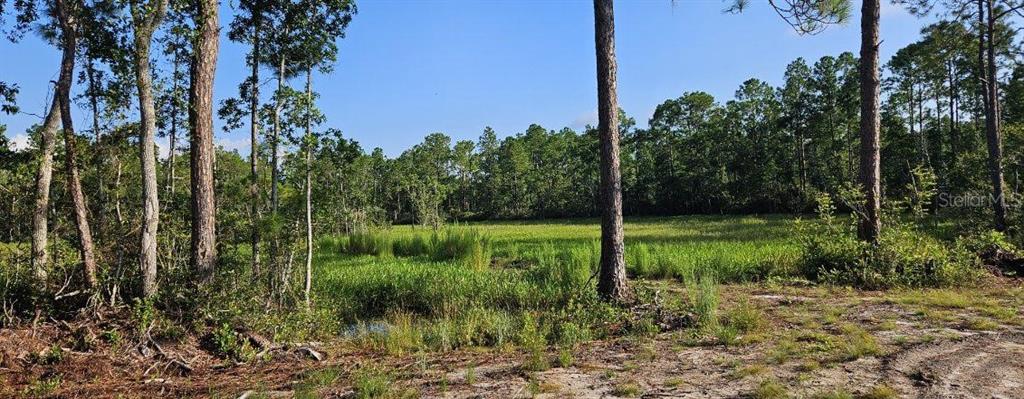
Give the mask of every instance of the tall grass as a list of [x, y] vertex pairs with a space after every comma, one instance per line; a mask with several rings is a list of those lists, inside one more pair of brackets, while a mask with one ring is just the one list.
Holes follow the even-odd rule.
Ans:
[[[367, 345], [391, 352], [407, 353], [424, 349], [446, 350], [468, 345], [500, 345], [515, 343], [538, 349], [547, 342], [567, 345], [603, 336], [609, 326], [624, 325], [621, 310], [597, 300], [594, 275], [599, 267], [600, 251], [598, 221], [575, 221], [483, 223], [431, 232], [400, 226], [383, 231], [322, 240], [317, 263], [316, 292], [322, 308], [329, 309], [347, 330], [353, 325]], [[711, 330], [718, 325], [718, 282], [747, 281], [788, 273], [800, 251], [790, 240], [791, 220], [778, 218], [738, 218], [698, 217], [626, 221], [628, 271], [635, 277], [676, 279], [686, 283], [690, 310]]]
[[453, 228], [429, 233], [398, 234], [386, 231], [363, 232], [350, 234], [345, 242], [336, 239], [326, 240], [326, 247], [351, 255], [371, 255], [381, 257], [395, 256], [402, 257], [425, 256], [436, 262], [457, 261], [474, 269], [483, 269], [490, 265], [492, 253], [490, 237], [474, 229]]
[[726, 245], [718, 243], [701, 243], [684, 247], [668, 244], [649, 244], [641, 242], [627, 245], [626, 252], [628, 269], [634, 275], [647, 278], [682, 280], [688, 276], [714, 271], [716, 278], [723, 282], [743, 282], [761, 280], [768, 277], [789, 274], [795, 269], [799, 257], [793, 246], [785, 244], [768, 244], [753, 242], [733, 242]]
[[386, 232], [376, 231], [361, 232], [353, 233], [348, 236], [348, 241], [341, 245], [341, 251], [348, 254], [355, 255], [389, 256], [393, 253], [392, 249], [391, 238]]

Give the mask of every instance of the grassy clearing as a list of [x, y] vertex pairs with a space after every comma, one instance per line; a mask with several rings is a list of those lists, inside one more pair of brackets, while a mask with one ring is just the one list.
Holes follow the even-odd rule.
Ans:
[[[570, 346], [609, 334], [609, 321], [620, 320], [627, 330], [647, 333], [658, 330], [651, 318], [622, 315], [616, 308], [602, 304], [594, 296], [595, 274], [598, 266], [600, 229], [597, 220], [563, 220], [538, 222], [478, 223], [435, 231], [406, 226], [321, 240], [315, 261], [317, 299], [323, 309], [330, 309], [347, 333], [367, 345], [400, 354], [423, 349], [446, 350], [464, 346], [501, 346], [513, 344], [541, 352], [548, 345]], [[723, 341], [734, 341], [754, 323], [749, 310], [732, 315], [730, 321], [719, 325], [717, 283], [755, 281], [792, 272], [799, 250], [792, 242], [792, 218], [772, 217], [694, 217], [626, 220], [628, 271], [636, 277], [679, 280], [687, 285], [687, 298], [672, 298], [670, 306], [695, 313], [708, 334], [719, 334]], [[543, 369], [550, 360], [537, 358], [529, 368]]]

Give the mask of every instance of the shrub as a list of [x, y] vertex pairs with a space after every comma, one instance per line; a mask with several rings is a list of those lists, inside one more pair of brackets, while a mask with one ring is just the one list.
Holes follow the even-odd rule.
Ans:
[[845, 224], [833, 216], [834, 208], [829, 197], [824, 194], [819, 200], [819, 213], [820, 223], [799, 223], [798, 227], [802, 251], [801, 267], [804, 275], [812, 280], [840, 285], [847, 285], [869, 289], [880, 289], [896, 287], [938, 287], [962, 285], [971, 282], [979, 276], [979, 262], [977, 257], [959, 245], [949, 245], [920, 231], [911, 224], [902, 223], [895, 217], [886, 218], [885, 226], [876, 245], [856, 239], [855, 227], [856, 219], [851, 217]]

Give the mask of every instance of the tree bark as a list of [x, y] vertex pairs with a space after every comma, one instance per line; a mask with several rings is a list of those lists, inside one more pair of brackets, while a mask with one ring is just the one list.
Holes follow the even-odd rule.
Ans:
[[[277, 75], [277, 89], [275, 93], [275, 102], [273, 120], [273, 128], [271, 140], [271, 215], [276, 219], [279, 208], [279, 192], [278, 188], [279, 182], [279, 143], [282, 106], [281, 95], [284, 85], [286, 60], [283, 55], [279, 55]], [[278, 259], [280, 252], [280, 239], [279, 235], [275, 234], [270, 244], [270, 268], [279, 268]], [[273, 271], [269, 274], [271, 288], [273, 289], [276, 283], [273, 276]], [[279, 289], [284, 287], [282, 280]]]
[[77, 5], [70, 4], [64, 0], [55, 0], [56, 13], [60, 22], [63, 50], [62, 58], [69, 61], [62, 62], [62, 66], [56, 94], [60, 104], [64, 138], [65, 142], [65, 164], [67, 181], [69, 193], [72, 200], [75, 224], [78, 235], [78, 249], [82, 260], [86, 288], [91, 291], [97, 288], [96, 266], [91, 229], [88, 220], [88, 212], [77, 166], [76, 139], [70, 109], [70, 92], [74, 71], [74, 59], [77, 47]]
[[[53, 157], [56, 141], [56, 131], [61, 120], [60, 103], [58, 96], [54, 96], [50, 109], [45, 119], [41, 132], [40, 154], [38, 162], [39, 166], [36, 179], [35, 206], [33, 214], [32, 251], [32, 270], [39, 286], [45, 282], [48, 272], [48, 219], [50, 188], [52, 179], [53, 165]], [[64, 68], [63, 64], [70, 60], [62, 59], [62, 71]]]
[[189, 111], [191, 134], [190, 152], [191, 174], [191, 202], [192, 220], [190, 262], [193, 268], [204, 281], [210, 278], [215, 268], [217, 255], [215, 228], [216, 210], [214, 187], [214, 158], [212, 108], [213, 104], [213, 84], [215, 75], [219, 43], [218, 0], [199, 0], [195, 21], [197, 32], [191, 69], [190, 96], [190, 107]]
[[304, 298], [307, 309], [311, 306], [310, 296], [312, 275], [313, 237], [311, 189], [311, 180], [313, 141], [311, 129], [311, 115], [313, 104], [311, 85], [311, 67], [307, 67], [306, 76], [306, 96], [305, 137], [305, 209], [306, 235], [306, 256], [305, 273]]
[[865, 202], [863, 212], [859, 217], [859, 239], [877, 244], [881, 229], [880, 210], [881, 206], [880, 169], [880, 126], [879, 103], [880, 89], [878, 57], [880, 4], [878, 0], [862, 0], [860, 63], [859, 67], [861, 108], [860, 123], [861, 146], [860, 151], [860, 183]]
[[985, 51], [987, 60], [983, 65], [985, 76], [986, 95], [985, 108], [985, 122], [989, 172], [992, 186], [992, 201], [994, 213], [994, 230], [1003, 231], [1007, 230], [1005, 191], [1005, 185], [1002, 167], [1002, 140], [999, 121], [1000, 113], [997, 77], [997, 68], [995, 53], [995, 28], [996, 18], [994, 14], [994, 0], [987, 0], [987, 14], [984, 32], [979, 32], [979, 36], [987, 35], [987, 40], [981, 51]]
[[[97, 169], [97, 196], [100, 203], [105, 203], [105, 186], [103, 177], [102, 168], [104, 162], [103, 151], [100, 132], [100, 125], [98, 83], [96, 79], [97, 73], [93, 57], [86, 55], [86, 74], [88, 85], [88, 92], [90, 107], [92, 115], [92, 132], [97, 144], [92, 151], [101, 155], [94, 157], [94, 165]], [[96, 225], [101, 227], [97, 233], [97, 239], [102, 240], [102, 228], [105, 218], [105, 211], [101, 210], [96, 216], [95, 221]]]
[[607, 300], [623, 300], [626, 296], [626, 277], [624, 253], [621, 187], [619, 152], [618, 111], [617, 98], [617, 65], [615, 56], [613, 0], [594, 0], [596, 61], [597, 71], [599, 128], [601, 144], [600, 174], [602, 215], [600, 274], [598, 284], [598, 293]]
[[155, 149], [156, 115], [152, 86], [152, 75], [150, 69], [150, 49], [153, 33], [162, 20], [167, 0], [155, 0], [150, 4], [138, 4], [137, 0], [131, 3], [131, 8], [134, 30], [134, 42], [135, 48], [133, 53], [140, 113], [140, 135], [139, 144], [142, 175], [143, 222], [140, 237], [140, 270], [142, 274], [142, 295], [147, 298], [156, 293], [157, 287], [157, 237], [159, 222], [159, 207]]
[[261, 58], [261, 25], [262, 11], [260, 0], [256, 0], [256, 5], [254, 13], [251, 71], [250, 114], [250, 139], [251, 143], [250, 160], [250, 218], [252, 231], [250, 239], [251, 243], [251, 265], [253, 275], [258, 277], [261, 273], [260, 260], [258, 248], [259, 240], [259, 226], [260, 214], [258, 184], [258, 154], [259, 150], [258, 133], [260, 128], [259, 119], [259, 65]]

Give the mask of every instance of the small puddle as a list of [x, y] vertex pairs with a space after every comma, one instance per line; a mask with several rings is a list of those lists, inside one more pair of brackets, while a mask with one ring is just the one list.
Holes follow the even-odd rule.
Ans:
[[345, 338], [356, 338], [361, 336], [370, 334], [386, 336], [393, 327], [385, 321], [379, 320], [374, 321], [352, 323], [342, 328], [340, 335]]

